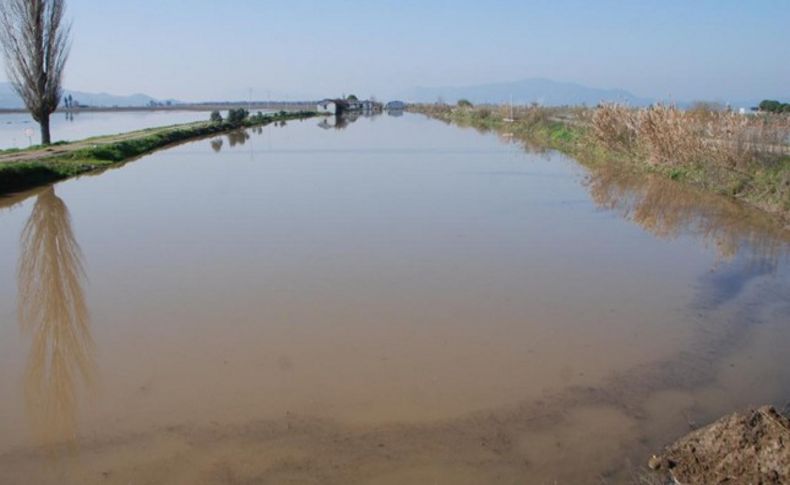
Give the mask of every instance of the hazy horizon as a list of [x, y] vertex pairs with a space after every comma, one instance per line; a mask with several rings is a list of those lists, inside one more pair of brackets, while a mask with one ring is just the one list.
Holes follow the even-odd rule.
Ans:
[[592, 4], [578, 0], [471, 3], [439, 1], [411, 2], [383, 2], [362, 5], [336, 0], [321, 2], [236, 0], [231, 5], [201, 0], [174, 0], [166, 4], [145, 0], [133, 4], [88, 0], [68, 0], [68, 17], [73, 19], [73, 45], [64, 85], [73, 90], [119, 94], [144, 93], [160, 99], [174, 98], [187, 101], [230, 100], [254, 99], [313, 99], [329, 95], [354, 93], [360, 96], [395, 97], [415, 87], [459, 86], [544, 78], [599, 88], [626, 90], [639, 97], [684, 99], [737, 100], [790, 96], [790, 68], [784, 60], [788, 59], [790, 3], [770, 0], [747, 2], [707, 0], [693, 3], [677, 0], [661, 2], [605, 0]]

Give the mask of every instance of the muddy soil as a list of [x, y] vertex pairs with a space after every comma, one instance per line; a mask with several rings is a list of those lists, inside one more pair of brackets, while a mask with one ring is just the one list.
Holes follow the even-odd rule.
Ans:
[[706, 427], [693, 432], [668, 447], [661, 456], [654, 456], [650, 461], [650, 467], [677, 483], [686, 484], [716, 484], [727, 483], [760, 484], [790, 484], [790, 420], [769, 405], [759, 409], [727, 416]]

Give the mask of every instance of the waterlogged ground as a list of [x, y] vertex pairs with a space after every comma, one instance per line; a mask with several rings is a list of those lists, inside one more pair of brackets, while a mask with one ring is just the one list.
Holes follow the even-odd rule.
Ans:
[[518, 143], [410, 115], [359, 120], [340, 129], [313, 119], [190, 143], [143, 158], [121, 168], [1, 200], [0, 214], [0, 483], [200, 484], [205, 483], [438, 483], [639, 483], [648, 456], [692, 427], [748, 405], [790, 400], [790, 274], [788, 236], [758, 215], [717, 197], [695, 193], [663, 180], [590, 172], [557, 153], [535, 153]]
[[[109, 135], [148, 128], [198, 121], [206, 121], [209, 116], [209, 112], [193, 111], [121, 111], [117, 112], [57, 112], [51, 116], [52, 141], [73, 141], [101, 135]], [[14, 113], [12, 114], [0, 114], [0, 150], [14, 148], [26, 148], [40, 143], [40, 130], [38, 124], [27, 113]]]

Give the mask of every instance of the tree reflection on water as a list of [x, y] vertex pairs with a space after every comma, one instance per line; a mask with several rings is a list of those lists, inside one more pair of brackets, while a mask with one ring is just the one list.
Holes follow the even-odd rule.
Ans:
[[713, 247], [720, 259], [727, 261], [732, 259], [741, 251], [746, 251], [752, 259], [769, 261], [774, 265], [783, 257], [790, 234], [766, 215], [721, 196], [704, 192], [656, 175], [635, 174], [617, 167], [597, 167], [592, 169], [586, 180], [586, 185], [594, 202], [601, 208], [617, 212], [659, 238], [672, 239], [684, 234], [690, 234], [708, 247]]
[[20, 244], [21, 250], [18, 272], [18, 318], [22, 330], [33, 338], [25, 378], [25, 396], [34, 434], [41, 444], [72, 444], [77, 435], [77, 405], [80, 388], [91, 383], [94, 375], [94, 346], [83, 286], [84, 274], [81, 251], [73, 233], [69, 211], [64, 203], [51, 187], [38, 195], [30, 216], [22, 232]]

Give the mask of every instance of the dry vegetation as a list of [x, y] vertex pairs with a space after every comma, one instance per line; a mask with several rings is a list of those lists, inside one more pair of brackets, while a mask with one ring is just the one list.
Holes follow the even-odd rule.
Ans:
[[788, 149], [787, 143], [790, 138], [790, 116], [765, 114], [754, 116], [745, 116], [725, 110], [721, 111], [698, 106], [690, 110], [682, 110], [673, 106], [659, 105], [644, 109], [633, 109], [619, 105], [603, 105], [594, 110], [591, 117], [593, 133], [597, 140], [613, 150], [644, 155], [650, 163], [674, 165], [713, 164], [729, 169], [748, 170], [755, 164], [769, 166], [777, 163]]
[[787, 218], [790, 212], [790, 116], [778, 114], [741, 115], [727, 110], [710, 109], [706, 106], [697, 106], [689, 110], [682, 110], [673, 106], [659, 105], [643, 109], [634, 109], [618, 105], [604, 105], [598, 107], [589, 114], [591, 131], [594, 141], [606, 147], [609, 151], [648, 163], [651, 167], [668, 174], [673, 178], [683, 178], [705, 188], [730, 195]]

